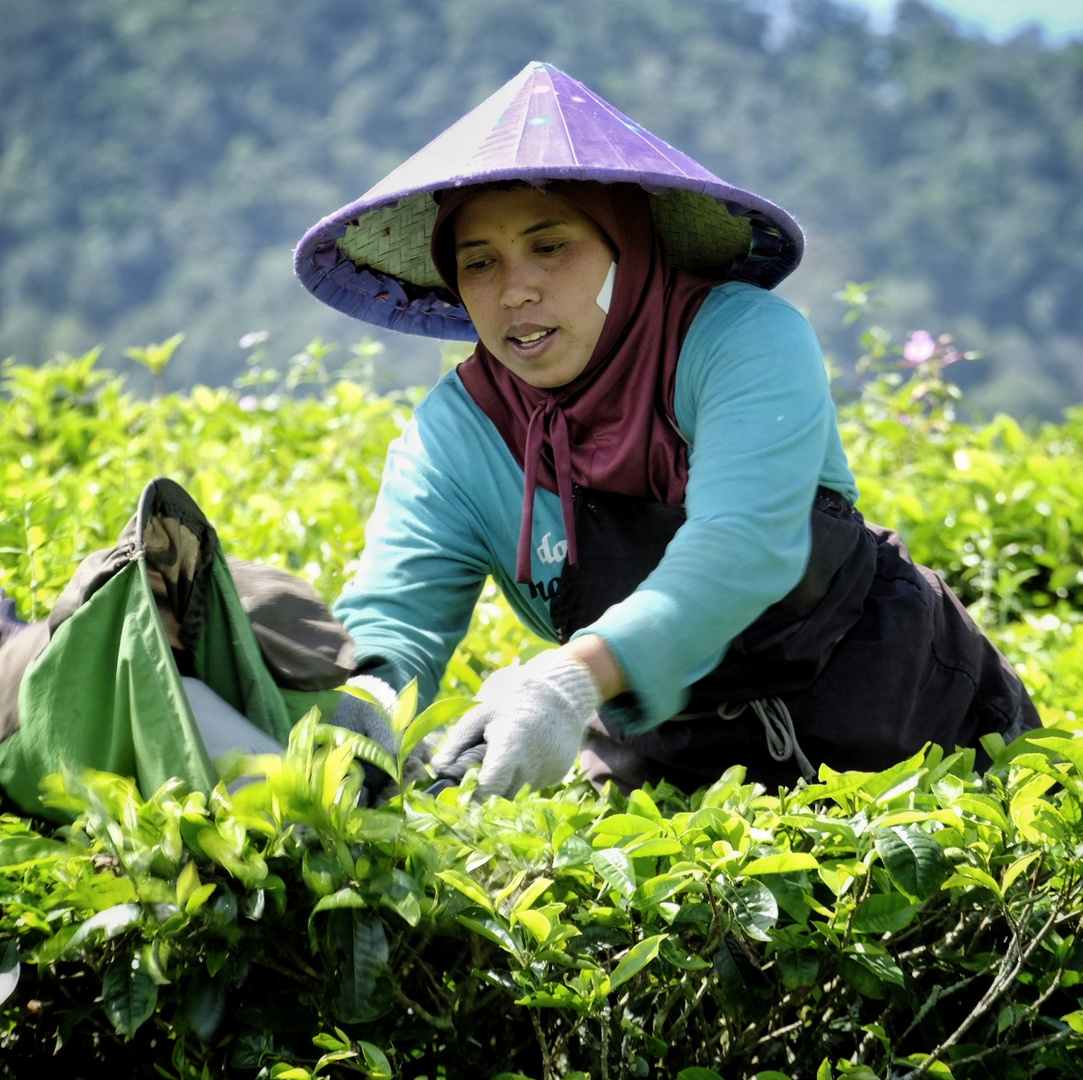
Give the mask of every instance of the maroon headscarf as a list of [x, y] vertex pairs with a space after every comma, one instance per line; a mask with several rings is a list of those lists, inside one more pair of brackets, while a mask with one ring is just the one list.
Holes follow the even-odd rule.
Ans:
[[[515, 580], [529, 583], [534, 492], [538, 485], [560, 496], [571, 564], [577, 563], [571, 484], [673, 504], [683, 501], [688, 469], [686, 447], [672, 420], [676, 366], [684, 336], [713, 282], [671, 267], [654, 224], [647, 194], [637, 184], [555, 180], [542, 189], [569, 200], [598, 224], [615, 247], [617, 268], [611, 304], [600, 338], [584, 371], [571, 383], [552, 389], [533, 387], [509, 371], [479, 342], [472, 356], [456, 370], [467, 391], [496, 427], [526, 475]], [[450, 220], [456, 209], [486, 190], [485, 186], [445, 191], [433, 231], [432, 257], [447, 285], [458, 294]]]

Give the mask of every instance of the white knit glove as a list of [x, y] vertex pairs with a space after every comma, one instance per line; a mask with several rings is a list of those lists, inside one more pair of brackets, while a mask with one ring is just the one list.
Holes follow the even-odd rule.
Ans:
[[504, 667], [488, 677], [477, 694], [477, 703], [454, 727], [431, 763], [438, 775], [461, 780], [468, 766], [483, 761], [477, 791], [481, 797], [496, 794], [511, 798], [525, 783], [537, 789], [560, 782], [573, 764], [581, 745], [587, 721], [603, 700], [588, 666], [559, 649], [545, 651], [521, 666]]

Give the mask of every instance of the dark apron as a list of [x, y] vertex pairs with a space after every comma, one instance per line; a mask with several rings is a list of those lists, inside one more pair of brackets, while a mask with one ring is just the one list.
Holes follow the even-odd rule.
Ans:
[[[628, 734], [603, 714], [591, 722], [581, 761], [596, 784], [611, 779], [626, 789], [663, 778], [689, 791], [715, 780], [731, 765], [745, 765], [748, 779], [770, 785], [789, 785], [824, 763], [837, 770], [881, 770], [934, 742], [951, 751], [957, 746], [978, 747], [979, 768], [989, 763], [978, 742], [985, 733], [1000, 732], [1009, 740], [1041, 722], [1017, 674], [975, 624], [950, 589], [935, 573], [914, 563], [896, 532], [868, 524], [842, 495], [820, 487], [811, 510], [811, 556], [801, 582], [732, 641], [720, 665], [690, 688], [689, 701], [681, 713], [648, 733]], [[579, 488], [574, 491], [578, 566], [566, 564], [549, 610], [561, 642], [596, 620], [607, 608], [625, 598], [654, 569], [684, 517], [684, 508]]]

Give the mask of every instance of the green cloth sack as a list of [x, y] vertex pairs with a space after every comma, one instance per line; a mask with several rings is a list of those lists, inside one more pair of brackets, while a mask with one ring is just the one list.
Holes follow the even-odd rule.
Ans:
[[[333, 712], [339, 696], [335, 689], [349, 676], [350, 639], [332, 625], [331, 661], [324, 646], [318, 679], [299, 677], [295, 655], [290, 672], [293, 687], [280, 687], [261, 653], [257, 630], [250, 620], [214, 531], [185, 491], [169, 480], [156, 480], [145, 489], [138, 511], [114, 548], [85, 559], [49, 618], [51, 634], [44, 650], [25, 667], [18, 689], [18, 729], [0, 743], [0, 786], [25, 813], [58, 819], [58, 812], [40, 803], [39, 782], [65, 762], [132, 777], [146, 797], [171, 778], [180, 777], [194, 789], [209, 792], [220, 779], [205, 747], [181, 680], [181, 673], [197, 677], [265, 734], [285, 746], [292, 724], [315, 703]], [[278, 570], [256, 575], [247, 563], [245, 582], [261, 582], [260, 608], [263, 615], [276, 608], [267, 598], [287, 592], [290, 626], [276, 626], [278, 646], [296, 620], [297, 593], [309, 587]]]

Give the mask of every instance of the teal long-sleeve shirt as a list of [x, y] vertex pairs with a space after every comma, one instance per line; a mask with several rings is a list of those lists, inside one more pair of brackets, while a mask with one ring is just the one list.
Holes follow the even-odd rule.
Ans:
[[[635, 693], [637, 708], [620, 719], [639, 731], [656, 726], [680, 711], [690, 685], [720, 662], [730, 641], [800, 580], [810, 552], [809, 512], [818, 484], [856, 500], [857, 490], [842, 447], [820, 347], [809, 324], [793, 306], [774, 294], [740, 282], [712, 289], [686, 336], [677, 366], [674, 413], [690, 451], [684, 521], [657, 567], [631, 595], [582, 631], [603, 637]], [[333, 607], [355, 640], [359, 665], [400, 688], [416, 676], [423, 705], [434, 697], [449, 658], [466, 631], [485, 579], [491, 574], [522, 622], [545, 639], [556, 640], [546, 601], [561, 571], [567, 547], [558, 497], [542, 488], [536, 494], [532, 542], [532, 585], [514, 581], [524, 475], [501, 437], [452, 371], [422, 400], [402, 436], [392, 444], [357, 572]]]

